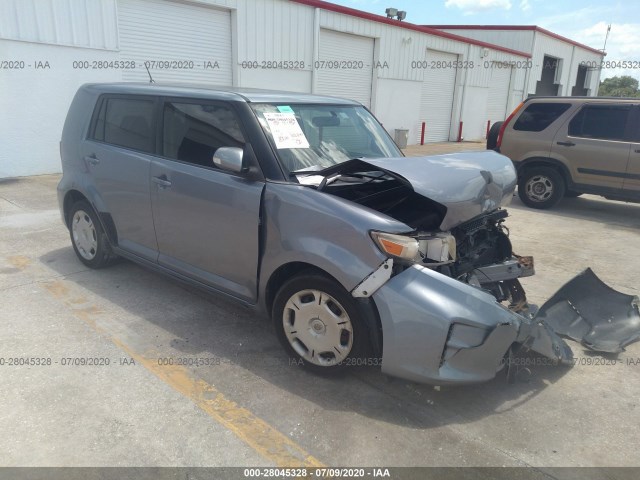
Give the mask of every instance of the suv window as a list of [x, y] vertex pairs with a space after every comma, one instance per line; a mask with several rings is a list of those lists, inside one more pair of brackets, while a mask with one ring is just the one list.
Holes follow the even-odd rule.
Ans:
[[154, 149], [153, 121], [154, 115], [154, 100], [114, 98], [107, 98], [101, 103], [91, 139], [135, 150], [152, 153]]
[[527, 106], [514, 124], [514, 130], [524, 131], [539, 132], [545, 129], [567, 110], [572, 104], [558, 103], [533, 103]]
[[213, 167], [212, 156], [219, 147], [243, 147], [245, 142], [240, 126], [233, 111], [228, 107], [220, 105], [189, 103], [166, 102], [164, 106], [162, 156], [202, 166]]
[[628, 105], [588, 105], [583, 107], [571, 121], [569, 125], [568, 132], [569, 136], [610, 140], [623, 140], [625, 137], [625, 131], [627, 124], [627, 120], [631, 107]]

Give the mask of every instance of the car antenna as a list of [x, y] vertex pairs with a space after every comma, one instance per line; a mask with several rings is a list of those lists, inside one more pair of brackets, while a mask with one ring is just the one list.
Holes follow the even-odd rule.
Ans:
[[149, 83], [155, 83], [149, 70], [149, 68], [146, 62], [145, 63], [145, 67], [150, 79]]

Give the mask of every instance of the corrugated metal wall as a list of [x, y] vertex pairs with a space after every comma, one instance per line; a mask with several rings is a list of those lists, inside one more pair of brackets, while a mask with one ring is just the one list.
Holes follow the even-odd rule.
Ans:
[[135, 61], [140, 68], [122, 70], [124, 81], [148, 81], [148, 74], [142, 65], [147, 64], [155, 81], [200, 83], [216, 85], [232, 85], [231, 15], [229, 11], [212, 7], [157, 0], [118, 0], [118, 19], [121, 56], [123, 60]]
[[[19, 112], [10, 126], [1, 133], [0, 165], [6, 165], [0, 176], [23, 175], [60, 171], [57, 147], [66, 109], [79, 85], [88, 82], [110, 82], [131, 79], [146, 80], [144, 68], [138, 65], [132, 73], [108, 66], [120, 60], [170, 60], [184, 52], [188, 57], [223, 52], [231, 67], [217, 76], [194, 71], [172, 72], [153, 72], [156, 79], [216, 84], [232, 82], [236, 85], [307, 92], [317, 91], [321, 74], [313, 67], [320, 53], [320, 30], [354, 34], [369, 39], [374, 46], [371, 80], [371, 107], [390, 133], [399, 128], [410, 128], [410, 142], [417, 141], [424, 112], [420, 111], [424, 81], [429, 74], [423, 62], [429, 60], [428, 50], [456, 54], [459, 62], [474, 62], [475, 68], [448, 67], [456, 70], [449, 139], [455, 139], [459, 121], [465, 120], [465, 139], [481, 138], [481, 123], [486, 123], [487, 95], [492, 70], [483, 67], [484, 61], [524, 61], [523, 57], [397, 26], [309, 6], [286, 0], [162, 0], [145, 4], [131, 0], [1, 0], [0, 5], [0, 38], [4, 39], [3, 52], [9, 59], [51, 60], [51, 67], [34, 75], [28, 70], [7, 72], [3, 79], [3, 89], [16, 93], [0, 102], [4, 109]], [[29, 126], [35, 117], [49, 119], [33, 148], [30, 162], [21, 159], [25, 139], [33, 136]], [[524, 71], [515, 69], [510, 94], [510, 106], [522, 98], [524, 87]], [[225, 22], [210, 22], [212, 31], [205, 34], [209, 21], [195, 17], [198, 12], [213, 10], [202, 6], [215, 7]], [[296, 69], [254, 68], [264, 61], [297, 62]], [[32, 100], [27, 107], [19, 109], [6, 99], [27, 96]], [[171, 9], [185, 13], [188, 22], [172, 18]], [[55, 90], [38, 88], [45, 81]], [[136, 5], [140, 7], [135, 16], [129, 15]], [[149, 38], [151, 43], [147, 49], [144, 45]], [[92, 67], [96, 62], [103, 67]]]
[[114, 50], [118, 48], [116, 0], [3, 0], [0, 4], [0, 38], [50, 44]]
[[502, 30], [488, 30], [466, 29], [442, 29], [442, 31], [455, 34], [508, 48], [519, 51], [526, 52], [531, 52], [533, 46], [534, 30], [520, 30], [516, 31]]
[[244, 62], [281, 61], [305, 62], [304, 70], [311, 70], [313, 61], [314, 27], [314, 9], [297, 3], [279, 0], [238, 0], [237, 31], [241, 32], [237, 37], [238, 64]]

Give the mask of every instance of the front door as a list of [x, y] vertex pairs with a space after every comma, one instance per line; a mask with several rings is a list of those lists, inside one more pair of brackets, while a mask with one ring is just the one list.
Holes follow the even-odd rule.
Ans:
[[573, 117], [560, 128], [552, 144], [552, 157], [562, 159], [571, 170], [572, 177], [575, 183], [604, 188], [612, 193], [620, 193], [627, 170], [630, 151], [630, 142], [628, 138], [628, 122], [632, 108], [631, 104], [609, 104], [596, 103], [584, 105]]
[[158, 263], [202, 283], [248, 301], [257, 299], [257, 279], [259, 244], [259, 222], [260, 204], [264, 183], [220, 170], [214, 166], [212, 159], [214, 152], [221, 147], [245, 147], [245, 139], [231, 105], [181, 100], [164, 100], [160, 156], [153, 160], [151, 168], [152, 207], [159, 252]]

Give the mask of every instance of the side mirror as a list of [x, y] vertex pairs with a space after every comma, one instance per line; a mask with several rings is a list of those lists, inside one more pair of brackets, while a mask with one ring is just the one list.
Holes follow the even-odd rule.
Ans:
[[215, 152], [212, 159], [215, 166], [223, 170], [235, 173], [244, 173], [249, 169], [244, 165], [243, 156], [243, 149], [235, 147], [220, 147]]

